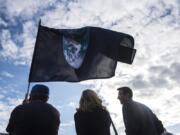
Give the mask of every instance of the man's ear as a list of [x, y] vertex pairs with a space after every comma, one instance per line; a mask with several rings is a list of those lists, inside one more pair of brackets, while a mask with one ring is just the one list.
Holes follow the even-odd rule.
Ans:
[[48, 96], [46, 99], [46, 103], [49, 99], [49, 98]]
[[129, 93], [127, 93], [126, 96], [127, 99], [131, 99], [131, 97]]

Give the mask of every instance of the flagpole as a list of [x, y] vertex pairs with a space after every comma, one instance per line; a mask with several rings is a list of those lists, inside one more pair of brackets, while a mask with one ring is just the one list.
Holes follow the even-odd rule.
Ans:
[[30, 82], [28, 82], [28, 86], [27, 91], [25, 95], [25, 99], [24, 99], [23, 103], [26, 103], [28, 99], [29, 91], [30, 86]]
[[[29, 93], [30, 83], [31, 69], [30, 67], [30, 69], [28, 81], [28, 86], [27, 91], [25, 95], [25, 97], [23, 101], [23, 103], [27, 103]], [[39, 30], [41, 23], [41, 19], [39, 20], [38, 29], [37, 35], [38, 37]], [[34, 55], [35, 55], [35, 49], [34, 50], [33, 57], [32, 58], [31, 67], [32, 67]], [[35, 42], [35, 46], [34, 49], [36, 46], [37, 42], [36, 44]]]
[[[34, 59], [34, 58], [36, 54], [36, 51], [37, 41], [36, 39], [34, 50], [32, 58], [32, 60], [30, 69], [28, 82], [30, 82], [31, 75], [32, 73], [31, 74], [32, 70], [31, 68], [33, 67]], [[39, 36], [39, 31], [41, 24], [41, 18], [39, 21], [37, 34], [36, 38], [37, 40], [38, 34]]]

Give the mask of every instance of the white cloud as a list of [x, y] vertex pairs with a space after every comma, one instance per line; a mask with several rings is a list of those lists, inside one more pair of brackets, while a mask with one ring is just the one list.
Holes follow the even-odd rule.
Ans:
[[62, 128], [67, 127], [74, 125], [74, 121], [71, 121], [67, 123], [63, 123], [61, 124]]
[[14, 75], [8, 72], [4, 71], [0, 73], [0, 75], [10, 78], [13, 78], [14, 76]]
[[78, 105], [77, 104], [76, 102], [70, 102], [67, 106], [71, 107], [75, 109], [76, 109]]
[[1, 25], [6, 27], [7, 25], [7, 24], [0, 16], [0, 27]]
[[[1, 59], [4, 59], [13, 60], [16, 65], [30, 65], [34, 48], [35, 42], [35, 38], [37, 34], [37, 27], [36, 27], [34, 22], [30, 21], [27, 21], [27, 22], [23, 24], [23, 30], [22, 34], [17, 33], [19, 34], [10, 33], [10, 31], [8, 30], [2, 30], [2, 33], [0, 34], [2, 38], [1, 39], [2, 48], [0, 56]], [[16, 40], [16, 41], [22, 42], [22, 45], [17, 44], [17, 42], [15, 42], [15, 40], [13, 40], [12, 36], [15, 36]]]
[[4, 98], [5, 96], [0, 94], [0, 99]]
[[45, 8], [49, 6], [52, 6], [56, 1], [47, 0], [45, 1], [38, 0], [34, 1], [32, 0], [28, 0], [24, 1], [18, 0], [10, 1], [12, 0], [6, 0], [5, 3], [7, 10], [7, 14], [11, 17], [12, 21], [16, 21], [14, 19], [14, 17], [22, 16], [23, 18], [21, 19], [30, 19], [32, 18], [34, 14], [38, 12], [38, 10]]
[[28, 64], [29, 65], [31, 64], [32, 56], [34, 48], [37, 32], [37, 27], [36, 27], [34, 22], [30, 21], [28, 21], [24, 23], [23, 26], [23, 33], [20, 35], [16, 35], [20, 37], [18, 38], [21, 38], [23, 43], [23, 46], [19, 48], [19, 56], [18, 54], [19, 60], [16, 61], [16, 64], [20, 64], [24, 65]]
[[11, 33], [7, 30], [2, 30], [1, 37], [2, 50], [0, 56], [4, 58], [16, 59], [17, 58], [18, 48], [15, 43], [11, 40]]

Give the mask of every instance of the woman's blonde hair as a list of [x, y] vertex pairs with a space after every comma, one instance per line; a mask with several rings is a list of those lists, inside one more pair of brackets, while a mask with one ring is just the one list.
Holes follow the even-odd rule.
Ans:
[[79, 109], [77, 110], [85, 112], [87, 111], [91, 111], [96, 108], [100, 108], [104, 109], [106, 108], [102, 105], [102, 101], [98, 96], [93, 90], [87, 89], [88, 90], [84, 90], [81, 96], [81, 98], [79, 104]]

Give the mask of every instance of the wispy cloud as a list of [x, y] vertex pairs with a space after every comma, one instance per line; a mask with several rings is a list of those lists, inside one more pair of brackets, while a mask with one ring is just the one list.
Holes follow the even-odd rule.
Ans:
[[14, 75], [8, 72], [4, 71], [0, 73], [0, 77], [1, 75], [5, 77], [12, 78], [14, 77]]
[[74, 121], [71, 121], [67, 123], [62, 123], [61, 125], [63, 128], [66, 127], [74, 125]]

